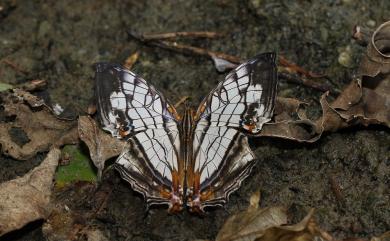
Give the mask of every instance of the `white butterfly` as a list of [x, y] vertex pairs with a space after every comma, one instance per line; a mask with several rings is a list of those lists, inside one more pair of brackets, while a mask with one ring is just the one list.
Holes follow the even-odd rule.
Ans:
[[193, 212], [203, 212], [204, 207], [224, 204], [231, 193], [239, 188], [242, 182], [249, 174], [255, 162], [255, 157], [248, 145], [247, 134], [255, 134], [261, 131], [262, 125], [270, 120], [273, 114], [277, 83], [277, 72], [274, 53], [266, 53], [257, 56], [234, 69], [202, 102], [196, 112], [188, 108], [180, 118], [175, 109], [161, 93], [137, 75], [116, 64], [104, 63], [96, 64], [96, 90], [98, 110], [98, 117], [104, 129], [116, 137], [126, 139], [130, 146], [117, 159], [115, 165], [123, 178], [130, 183], [133, 189], [143, 194], [148, 206], [155, 204], [169, 204], [169, 212], [177, 212], [186, 206]]

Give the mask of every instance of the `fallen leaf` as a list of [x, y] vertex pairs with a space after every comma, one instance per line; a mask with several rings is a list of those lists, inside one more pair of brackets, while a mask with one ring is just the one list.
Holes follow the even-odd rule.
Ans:
[[51, 193], [54, 174], [60, 157], [61, 151], [54, 147], [47, 155], [47, 156], [40, 165], [32, 170], [22, 177], [5, 182], [0, 184], [0, 237], [6, 233], [20, 228], [32, 221], [45, 218], [49, 215], [51, 209], [50, 202]]
[[375, 31], [367, 48], [367, 51], [361, 62], [360, 71], [360, 75], [354, 78], [351, 82], [333, 102], [327, 101], [328, 93], [323, 94], [320, 99], [322, 111], [322, 116], [316, 120], [307, 119], [304, 107], [305, 104], [297, 100], [285, 98], [278, 98], [276, 102], [274, 121], [265, 124], [262, 131], [259, 135], [264, 136], [278, 137], [303, 142], [313, 142], [318, 140], [324, 132], [334, 132], [344, 128], [356, 125], [365, 125], [378, 124], [390, 127], [390, 54], [388, 51], [390, 48], [390, 21], [383, 24]]
[[95, 229], [89, 229], [85, 231], [86, 236], [88, 241], [107, 241], [110, 240], [106, 237], [105, 236], [101, 230]]
[[271, 207], [271, 208], [248, 210], [234, 215], [229, 218], [225, 223], [219, 232], [216, 238], [216, 241], [224, 241], [255, 240], [260, 238], [264, 236], [267, 229], [280, 226], [287, 223], [287, 216], [284, 208], [280, 207]]
[[0, 82], [0, 92], [3, 91], [8, 90], [13, 88], [13, 86], [9, 84]]
[[371, 238], [371, 240], [369, 241], [389, 241], [390, 239], [390, 231], [387, 232], [383, 234], [379, 237], [375, 237]]
[[[41, 99], [25, 91], [14, 89], [14, 93], [0, 93], [1, 105], [4, 109], [0, 111], [0, 116], [3, 116], [4, 121], [0, 121], [0, 142], [1, 150], [4, 154], [19, 160], [26, 160], [31, 158], [37, 154], [35, 153], [48, 151], [53, 146], [60, 146], [69, 143], [76, 143], [78, 140], [74, 133], [74, 129], [76, 125], [75, 121], [62, 120], [53, 115], [51, 110], [45, 105]], [[16, 127], [21, 129], [30, 141], [21, 146], [15, 142], [15, 138], [11, 135], [9, 130]]]
[[98, 178], [100, 179], [104, 165], [105, 161], [113, 157], [117, 156], [123, 151], [124, 147], [128, 145], [127, 142], [118, 139], [113, 137], [109, 134], [100, 129], [96, 122], [92, 118], [85, 116], [80, 116], [78, 124], [78, 130], [80, 138], [89, 148], [90, 156], [94, 164], [98, 169]]
[[325, 240], [329, 241], [333, 240], [331, 236], [320, 230], [317, 226], [313, 218], [314, 209], [311, 210], [301, 222], [293, 225], [286, 225], [287, 221], [287, 216], [286, 209], [281, 207], [275, 207], [259, 208], [258, 205], [260, 197], [260, 193], [258, 192], [250, 197], [250, 205], [247, 210], [235, 214], [228, 218], [216, 237], [216, 241], [268, 241], [298, 241]]
[[69, 155], [70, 159], [68, 165], [59, 166], [56, 173], [55, 177], [56, 183], [56, 187], [60, 188], [66, 185], [76, 181], [82, 181], [95, 182], [97, 177], [95, 173], [94, 168], [88, 156], [87, 156], [80, 151], [80, 149], [73, 145], [67, 145], [62, 149], [62, 153]]

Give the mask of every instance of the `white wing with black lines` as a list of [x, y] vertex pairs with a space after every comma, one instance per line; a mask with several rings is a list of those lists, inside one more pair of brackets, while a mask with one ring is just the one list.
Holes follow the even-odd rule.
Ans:
[[121, 173], [122, 177], [130, 183], [135, 190], [140, 192], [146, 197], [148, 204], [159, 203], [168, 203], [165, 197], [161, 197], [161, 188], [170, 190], [172, 185], [172, 173], [178, 171], [179, 162], [178, 155], [180, 148], [179, 133], [175, 117], [175, 113], [173, 108], [164, 97], [143, 79], [131, 72], [116, 64], [104, 63], [96, 64], [96, 90], [98, 117], [104, 129], [110, 132], [113, 136], [125, 139], [129, 141], [130, 147], [118, 157], [115, 167]]
[[227, 75], [224, 81], [220, 82], [216, 88], [204, 99], [198, 110], [197, 115], [198, 119], [204, 119], [208, 120], [211, 126], [220, 126], [239, 127], [246, 130], [250, 133], [255, 134], [259, 132], [263, 124], [269, 121], [272, 116], [274, 105], [274, 100], [276, 95], [277, 79], [277, 74], [274, 53], [266, 53], [258, 56], [239, 66]]
[[258, 56], [239, 66], [228, 75], [205, 99], [200, 106], [196, 115], [197, 123], [194, 133], [193, 148], [194, 152], [193, 163], [194, 173], [198, 173], [200, 180], [200, 194], [209, 192], [213, 195], [207, 195], [201, 202], [203, 207], [213, 205], [221, 205], [226, 202], [229, 194], [239, 188], [242, 182], [249, 174], [254, 163], [255, 157], [249, 146], [245, 133], [256, 134], [261, 130], [262, 125], [272, 118], [276, 93], [277, 73], [274, 53], [267, 53]]

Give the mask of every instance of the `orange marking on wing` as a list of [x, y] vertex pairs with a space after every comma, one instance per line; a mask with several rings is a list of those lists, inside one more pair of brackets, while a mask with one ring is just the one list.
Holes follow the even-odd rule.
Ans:
[[178, 114], [175, 108], [169, 105], [167, 108], [170, 113], [174, 116], [174, 118], [180, 121], [181, 119], [180, 115]]
[[123, 138], [129, 135], [131, 133], [128, 131], [126, 131], [122, 129], [119, 129], [119, 133], [122, 138]]
[[206, 102], [202, 103], [204, 104], [201, 104], [198, 110], [194, 116], [194, 120], [198, 120], [203, 112], [205, 111], [206, 107]]
[[200, 196], [200, 198], [201, 202], [211, 199], [214, 197], [214, 193], [212, 189], [212, 187], [211, 187], [207, 190], [202, 192]]
[[161, 197], [165, 198], [166, 199], [170, 199], [172, 195], [170, 191], [171, 190], [168, 190], [162, 187], [160, 187], [160, 193]]
[[252, 124], [246, 125], [247, 124], [243, 125], [243, 128], [251, 132], [254, 132], [252, 131], [256, 128], [256, 124], [254, 123], [250, 123]]

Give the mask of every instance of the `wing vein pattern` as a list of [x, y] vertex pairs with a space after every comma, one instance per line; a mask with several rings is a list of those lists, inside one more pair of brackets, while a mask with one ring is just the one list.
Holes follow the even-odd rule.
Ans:
[[113, 136], [127, 140], [130, 145], [117, 160], [115, 166], [125, 180], [129, 182], [135, 190], [143, 194], [149, 204], [164, 203], [170, 202], [165, 197], [161, 197], [161, 189], [170, 190], [172, 185], [172, 173], [179, 170], [179, 165], [178, 154], [180, 149], [179, 134], [176, 118], [167, 110], [171, 106], [165, 98], [151, 85], [144, 80], [133, 73], [116, 64], [104, 63], [100, 63], [96, 65], [96, 83], [97, 103], [99, 111], [98, 117], [104, 129], [110, 132]]

